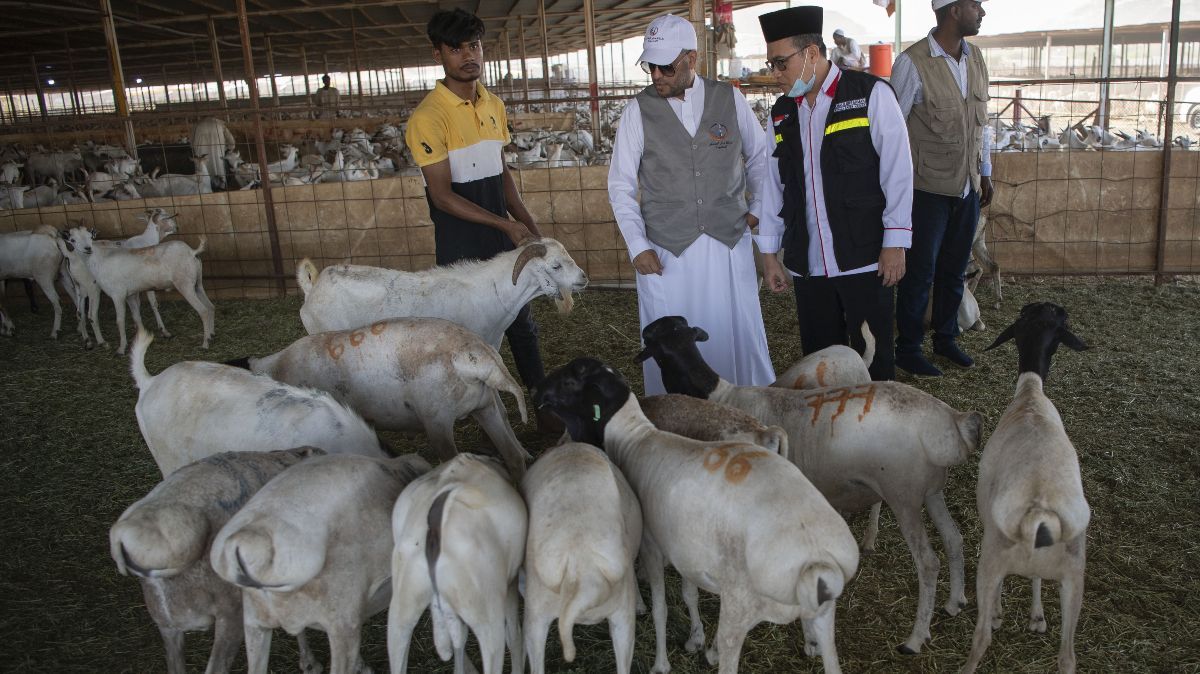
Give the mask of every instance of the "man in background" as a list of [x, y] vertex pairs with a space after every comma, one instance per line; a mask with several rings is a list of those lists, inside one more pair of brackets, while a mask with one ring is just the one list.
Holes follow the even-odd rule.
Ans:
[[863, 56], [859, 44], [853, 39], [846, 36], [843, 29], [839, 28], [833, 32], [833, 39], [835, 46], [830, 53], [830, 60], [842, 70], [864, 70]]
[[336, 117], [339, 100], [339, 92], [337, 88], [331, 86], [331, 77], [327, 74], [322, 77], [323, 86], [316, 92], [315, 99], [318, 110], [318, 118], [323, 119], [331, 119]]
[[932, 285], [932, 310], [933, 352], [960, 367], [972, 367], [974, 360], [957, 346], [957, 312], [962, 300], [965, 274], [981, 208], [990, 204], [992, 192], [989, 138], [984, 132], [987, 123], [988, 73], [981, 50], [964, 39], [978, 34], [985, 13], [979, 0], [931, 0], [938, 25], [901, 54], [894, 64], [891, 82], [907, 123], [914, 174], [912, 213], [913, 235], [906, 275], [897, 290], [897, 318], [896, 365], [914, 375], [939, 376], [943, 373], [923, 355], [924, 316]]

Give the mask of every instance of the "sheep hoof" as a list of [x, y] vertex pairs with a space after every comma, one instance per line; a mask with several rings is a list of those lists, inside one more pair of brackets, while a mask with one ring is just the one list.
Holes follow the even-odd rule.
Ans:
[[719, 658], [718, 653], [715, 647], [714, 648], [708, 649], [705, 653], [706, 659], [709, 666], [715, 666], [719, 663]]
[[860, 554], [862, 556], [869, 556], [875, 553], [875, 547], [865, 547], [861, 549]]
[[175, 336], [174, 335], [163, 329], [160, 333], [161, 338], [166, 339], [171, 339]]
[[695, 653], [701, 650], [704, 645], [704, 636], [702, 630], [693, 630], [692, 634], [683, 647], [686, 653]]
[[951, 616], [957, 616], [966, 605], [966, 601], [952, 601], [947, 602], [944, 606], [944, 611]]
[[1039, 615], [1031, 618], [1028, 627], [1029, 630], [1036, 633], [1043, 634], [1047, 631], [1047, 625], [1044, 616]]
[[919, 650], [915, 650], [911, 648], [906, 644], [902, 644], [897, 647], [897, 651], [902, 654], [907, 655], [915, 655], [919, 653]]

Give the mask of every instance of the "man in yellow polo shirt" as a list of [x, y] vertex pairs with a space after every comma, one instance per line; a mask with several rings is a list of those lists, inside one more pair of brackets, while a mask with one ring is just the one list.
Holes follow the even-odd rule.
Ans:
[[[430, 211], [434, 226], [437, 264], [444, 265], [465, 259], [487, 259], [511, 249], [526, 236], [541, 236], [538, 227], [528, 211], [503, 160], [502, 150], [510, 141], [504, 103], [479, 83], [484, 64], [482, 41], [484, 26], [479, 18], [460, 9], [436, 12], [427, 25], [427, 33], [433, 48], [433, 57], [443, 68], [445, 76], [416, 108], [407, 125], [406, 142], [414, 159], [422, 169]], [[526, 305], [506, 332], [520, 378], [528, 389], [545, 376], [538, 343], [538, 330]], [[539, 429], [554, 421], [539, 415]]]

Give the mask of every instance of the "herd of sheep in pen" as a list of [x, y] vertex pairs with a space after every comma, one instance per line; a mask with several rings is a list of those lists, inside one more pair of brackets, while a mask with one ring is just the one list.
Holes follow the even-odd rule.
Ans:
[[[890, 508], [916, 563], [918, 590], [912, 631], [897, 638], [901, 652], [918, 653], [930, 638], [940, 563], [923, 526], [927, 510], [944, 545], [951, 588], [943, 609], [954, 616], [967, 605], [963, 539], [942, 495], [950, 472], [982, 447], [976, 503], [984, 531], [976, 581], [979, 616], [965, 672], [979, 665], [1000, 616], [1000, 583], [1008, 573], [1034, 577], [1029, 629], [1047, 631], [1040, 595], [1041, 578], [1062, 583], [1060, 671], [1075, 670], [1074, 633], [1080, 610], [1089, 509], [1074, 448], [1042, 386], [1057, 347], [1087, 348], [1070, 330], [1065, 310], [1053, 304], [1028, 304], [992, 345], [1014, 341], [1020, 360], [1015, 396], [984, 447], [980, 414], [960, 411], [911, 385], [869, 379], [871, 355], [837, 345], [803, 358], [769, 388], [734, 386], [709, 369], [696, 345], [708, 335], [681, 317], [664, 317], [644, 329], [642, 359], [656, 359], [671, 395], [639, 399], [616, 371], [596, 359], [580, 358], [551, 373], [529, 393], [532, 404], [563, 419], [569, 436], [533, 461], [510, 427], [501, 394], [511, 395], [525, 420], [526, 396], [497, 353], [503, 331], [527, 302], [548, 295], [567, 313], [589, 279], [559, 242], [544, 237], [490, 260], [410, 272], [345, 264], [319, 270], [307, 259], [297, 266], [306, 335], [278, 353], [232, 362], [179, 362], [154, 375], [143, 364], [152, 336], [140, 325], [140, 295], [173, 287], [201, 316], [205, 346], [214, 333], [214, 308], [204, 293], [199, 249], [165, 238], [176, 229], [170, 214], [151, 208], [145, 233], [126, 241], [98, 241], [86, 226], [0, 235], [0, 276], [35, 279], [55, 304], [54, 337], [61, 326], [55, 279], [69, 289], [85, 341], [103, 342], [95, 312], [103, 293], [117, 306], [121, 352], [125, 352], [124, 309], [129, 307], [139, 328], [129, 348], [138, 426], [164, 480], [124, 512], [110, 530], [110, 553], [120, 572], [140, 579], [147, 609], [162, 634], [171, 674], [182, 674], [184, 632], [214, 630], [208, 672], [229, 671], [244, 641], [250, 672], [265, 674], [275, 627], [297, 637], [304, 672], [321, 669], [305, 639], [306, 628], [328, 633], [333, 674], [368, 671], [359, 653], [362, 623], [386, 609], [390, 671], [405, 672], [413, 628], [428, 608], [437, 653], [460, 672], [475, 670], [465, 651], [469, 631], [478, 641], [484, 674], [500, 674], [507, 649], [514, 669], [542, 673], [548, 629], [555, 620], [564, 660], [575, 659], [572, 625], [608, 622], [618, 673], [632, 669], [640, 577], [650, 584], [656, 674], [667, 673], [665, 566], [678, 571], [691, 624], [686, 651], [703, 651], [722, 674], [737, 672], [743, 640], [756, 623], [802, 623], [805, 654], [821, 657], [826, 672], [840, 672], [834, 640], [836, 603], [858, 570], [860, 548], [842, 516], [869, 510], [872, 517], [861, 550], [873, 550], [881, 503]], [[391, 457], [376, 430], [424, 432], [438, 467], [415, 455]], [[476, 420], [499, 458], [458, 451], [454, 425], [468, 416]], [[699, 589], [719, 595], [716, 636], [706, 638], [697, 607]]]

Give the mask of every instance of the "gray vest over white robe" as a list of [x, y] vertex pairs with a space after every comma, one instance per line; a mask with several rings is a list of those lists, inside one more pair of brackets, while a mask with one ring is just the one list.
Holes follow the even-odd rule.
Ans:
[[637, 95], [644, 131], [644, 148], [638, 172], [641, 195], [640, 206], [648, 238], [655, 244], [678, 256], [702, 234], [708, 234], [732, 249], [742, 237], [746, 228], [745, 169], [735, 101], [731, 85], [704, 78], [705, 104], [695, 137], [690, 136], [666, 100], [657, 94], [652, 85]]

